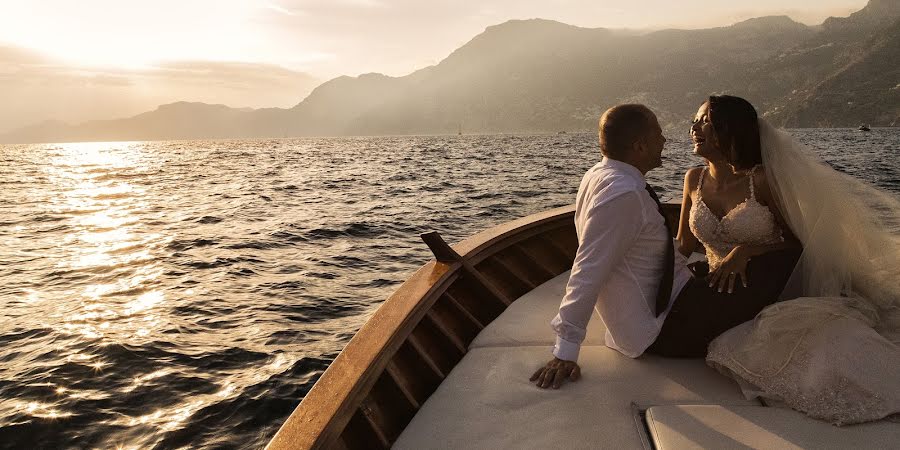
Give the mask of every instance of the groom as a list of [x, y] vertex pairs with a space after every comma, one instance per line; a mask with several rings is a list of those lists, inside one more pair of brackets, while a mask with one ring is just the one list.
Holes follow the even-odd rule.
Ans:
[[541, 388], [558, 388], [566, 378], [575, 382], [580, 376], [580, 369], [576, 363], [592, 311], [596, 308], [606, 326], [605, 344], [626, 356], [635, 358], [646, 352], [675, 357], [703, 357], [709, 342], [724, 331], [754, 317], [763, 308], [774, 301], [785, 281], [766, 276], [764, 267], [785, 264], [782, 256], [754, 258], [754, 280], [749, 288], [740, 289], [732, 294], [718, 291], [701, 278], [692, 278], [684, 257], [673, 248], [672, 236], [655, 192], [646, 182], [645, 173], [661, 165], [661, 154], [665, 141], [657, 118], [645, 105], [625, 104], [608, 109], [600, 118], [599, 135], [602, 160], [586, 172], [579, 188], [576, 201], [575, 222], [579, 245], [558, 315], [550, 322], [557, 335], [552, 359], [530, 378]]
[[[608, 109], [599, 120], [599, 137], [602, 160], [584, 174], [576, 199], [575, 222], [579, 245], [559, 313], [550, 323], [558, 336], [553, 351], [554, 358], [532, 376], [538, 386], [558, 388], [564, 379], [577, 380], [581, 372], [576, 363], [592, 311], [597, 308], [607, 329], [605, 340], [608, 346], [630, 357], [638, 357], [655, 341], [665, 318], [665, 309], [691, 276], [683, 261], [677, 264], [667, 258], [674, 257], [671, 236], [654, 193], [645, 180], [645, 173], [661, 165], [661, 153], [666, 141], [655, 114], [644, 105], [624, 104]], [[658, 315], [656, 309], [656, 296], [665, 296], [662, 314]], [[672, 274], [665, 277], [670, 285], [660, 289], [660, 282], [668, 269]]]

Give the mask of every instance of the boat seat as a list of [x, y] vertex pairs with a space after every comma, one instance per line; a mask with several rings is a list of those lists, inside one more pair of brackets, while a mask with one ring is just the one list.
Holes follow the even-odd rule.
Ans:
[[[564, 294], [570, 271], [565, 271], [517, 299], [495, 320], [486, 326], [472, 342], [468, 348], [507, 346], [553, 346], [555, 342], [555, 334], [550, 326], [550, 322], [557, 314]], [[587, 328], [585, 339], [582, 345], [586, 346], [597, 345], [605, 345], [606, 328], [599, 314], [595, 309]], [[688, 259], [688, 263], [705, 260], [705, 254], [695, 253]]]
[[656, 448], [660, 450], [706, 448], [777, 448], [781, 449], [824, 448], [840, 449], [851, 448], [880, 449], [900, 449], [900, 424], [884, 421], [848, 426], [838, 427], [808, 417], [791, 409], [757, 406], [661, 406], [650, 408], [647, 412], [647, 423]]
[[634, 411], [656, 405], [708, 404], [719, 405], [759, 405], [754, 401], [745, 399], [734, 382], [707, 367], [701, 359], [669, 359], [651, 356], [632, 359], [604, 346], [588, 346], [582, 348], [579, 362], [582, 368], [582, 379], [575, 383], [566, 383], [560, 390], [542, 390], [529, 381], [530, 375], [549, 358], [548, 347], [534, 346], [472, 348], [421, 408], [395, 443], [395, 448], [421, 449], [434, 448], [645, 448], [648, 442]]
[[[472, 342], [468, 348], [526, 346], [539, 346], [552, 347], [555, 342], [555, 334], [550, 325], [550, 321], [557, 315], [569, 276], [568, 270], [535, 288], [512, 303], [500, 316], [485, 327]], [[584, 345], [604, 345], [605, 327], [599, 313], [595, 310], [588, 324]]]

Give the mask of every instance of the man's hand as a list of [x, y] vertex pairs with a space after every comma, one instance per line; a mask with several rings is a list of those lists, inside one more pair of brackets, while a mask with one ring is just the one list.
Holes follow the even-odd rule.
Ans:
[[576, 362], [554, 358], [548, 362], [545, 366], [540, 368], [531, 376], [530, 381], [535, 382], [536, 386], [543, 388], [549, 388], [558, 389], [566, 378], [572, 381], [577, 381], [580, 377], [580, 368]]

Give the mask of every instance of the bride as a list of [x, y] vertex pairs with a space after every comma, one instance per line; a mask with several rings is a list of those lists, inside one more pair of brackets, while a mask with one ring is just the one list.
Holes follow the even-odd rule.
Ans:
[[680, 250], [688, 255], [699, 241], [707, 250], [710, 284], [729, 291], [746, 286], [748, 261], [755, 256], [802, 243], [802, 253], [780, 297], [783, 301], [767, 307], [754, 319], [724, 333], [710, 344], [707, 363], [739, 381], [746, 395], [781, 402], [815, 417], [840, 425], [880, 419], [900, 412], [900, 235], [900, 200], [836, 171], [787, 134], [758, 119], [752, 104], [735, 96], [713, 96], [701, 106], [691, 131], [695, 153], [708, 159], [708, 168], [690, 170], [686, 176], [685, 195], [678, 238]]

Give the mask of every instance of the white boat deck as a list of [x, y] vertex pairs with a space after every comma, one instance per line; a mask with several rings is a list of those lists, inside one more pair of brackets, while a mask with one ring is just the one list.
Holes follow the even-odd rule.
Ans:
[[[706, 366], [702, 359], [669, 359], [647, 355], [632, 360], [603, 345], [604, 327], [599, 317], [592, 318], [581, 354], [582, 379], [556, 390], [541, 390], [527, 379], [549, 357], [554, 335], [548, 323], [556, 313], [569, 275], [567, 271], [523, 296], [478, 335], [466, 355], [422, 407], [398, 439], [393, 448], [423, 449], [470, 448], [486, 449], [565, 448], [665, 449], [696, 448], [900, 448], [900, 423], [882, 422], [839, 428], [788, 409], [766, 407], [754, 400], [746, 400], [735, 382]], [[647, 427], [639, 413], [646, 411]]]

